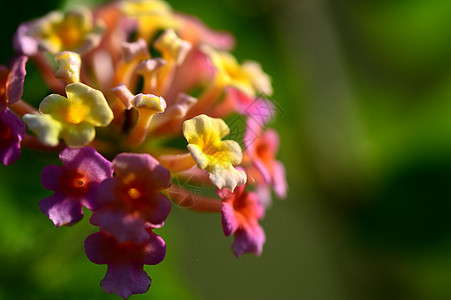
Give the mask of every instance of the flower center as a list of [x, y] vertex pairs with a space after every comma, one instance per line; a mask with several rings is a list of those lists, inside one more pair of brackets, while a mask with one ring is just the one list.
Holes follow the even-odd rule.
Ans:
[[70, 194], [77, 195], [83, 195], [88, 189], [88, 182], [84, 174], [76, 170], [69, 170], [61, 177], [62, 185], [63, 186], [65, 187], [65, 191]]
[[76, 188], [82, 188], [85, 184], [84, 178], [80, 176], [81, 177], [78, 177], [74, 178], [72, 185]]
[[[6, 89], [7, 80], [8, 80], [9, 71], [5, 68], [0, 67], [0, 100], [5, 95]], [[6, 102], [5, 104], [7, 104]]]
[[79, 24], [74, 20], [69, 19], [64, 21], [58, 26], [57, 25], [56, 33], [61, 40], [63, 44], [64, 45], [69, 48], [73, 48], [77, 46], [80, 42], [82, 38], [82, 33], [80, 27], [79, 29]]
[[88, 108], [84, 105], [82, 103], [76, 102], [72, 102], [74, 103], [70, 103], [67, 109], [66, 114], [66, 118], [67, 122], [77, 125], [84, 121], [87, 113]]
[[7, 146], [8, 142], [11, 138], [11, 130], [5, 123], [0, 120], [0, 148], [3, 148]]
[[141, 197], [141, 193], [138, 189], [134, 188], [129, 188], [127, 192], [128, 196], [132, 199], [135, 200], [140, 198]]
[[263, 142], [259, 141], [256, 147], [256, 152], [258, 157], [259, 157], [264, 161], [268, 161], [272, 159], [271, 154], [269, 150], [269, 145]]

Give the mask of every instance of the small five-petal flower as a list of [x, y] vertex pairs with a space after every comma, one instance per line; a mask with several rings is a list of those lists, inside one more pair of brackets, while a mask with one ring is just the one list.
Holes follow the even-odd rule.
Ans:
[[245, 191], [245, 186], [240, 186], [233, 193], [226, 189], [218, 190], [217, 193], [222, 199], [222, 225], [225, 236], [235, 235], [235, 240], [232, 247], [235, 256], [239, 257], [245, 253], [253, 253], [259, 256], [261, 252], [266, 239], [265, 234], [258, 221], [263, 218], [265, 211], [263, 207], [260, 203], [255, 193]]
[[115, 173], [115, 177], [106, 180], [99, 186], [98, 193], [97, 204], [100, 208], [94, 211], [90, 221], [94, 225], [98, 226], [103, 230], [113, 234], [120, 242], [129, 241], [134, 241], [140, 243], [145, 242], [148, 237], [148, 235], [145, 229], [146, 224], [160, 225], [165, 220], [169, 213], [171, 206], [170, 201], [164, 196], [160, 192], [170, 186], [170, 172], [165, 168], [154, 158], [148, 154], [143, 154], [121, 153], [113, 159], [112, 164]]
[[41, 210], [45, 214], [53, 221], [56, 226], [67, 225], [71, 225], [79, 221], [83, 217], [82, 207], [85, 206], [89, 209], [94, 209], [96, 204], [97, 188], [100, 183], [104, 180], [111, 177], [113, 172], [111, 167], [111, 163], [98, 153], [94, 148], [88, 147], [74, 149], [66, 148], [59, 155], [63, 165], [52, 165], [46, 166], [43, 170], [41, 178], [42, 183], [45, 188], [55, 192], [52, 196], [42, 199], [40, 203]]
[[210, 180], [220, 189], [227, 188], [233, 191], [236, 187], [246, 183], [247, 177], [244, 171], [235, 169], [233, 166], [241, 163], [242, 157], [242, 152], [238, 143], [231, 140], [222, 141], [222, 138], [229, 134], [230, 129], [222, 119], [212, 118], [205, 115], [200, 115], [192, 119], [185, 121], [183, 125], [183, 133], [188, 142], [188, 149], [199, 167], [208, 171]]
[[108, 293], [113, 293], [123, 298], [127, 298], [133, 294], [139, 294], [147, 292], [152, 281], [143, 269], [143, 265], [155, 265], [159, 263], [164, 259], [166, 252], [166, 246], [163, 239], [151, 231], [150, 226], [146, 230], [148, 237], [145, 243], [125, 242], [120, 243], [112, 234], [102, 231], [93, 234], [88, 237], [85, 242], [85, 249], [88, 259], [95, 264], [108, 264], [106, 276], [101, 282], [101, 287]]
[[72, 147], [81, 146], [85, 146], [93, 140], [95, 136], [95, 131], [94, 127], [104, 127], [109, 125], [113, 118], [113, 113], [108, 104], [104, 96], [101, 92], [81, 83], [73, 83], [66, 86], [66, 90], [67, 98], [57, 94], [52, 94], [43, 99], [39, 107], [41, 115], [33, 114], [28, 114], [24, 115], [23, 119], [30, 129], [36, 132], [40, 141], [46, 145], [51, 146], [56, 146], [59, 142], [59, 137], [63, 138], [68, 146]]

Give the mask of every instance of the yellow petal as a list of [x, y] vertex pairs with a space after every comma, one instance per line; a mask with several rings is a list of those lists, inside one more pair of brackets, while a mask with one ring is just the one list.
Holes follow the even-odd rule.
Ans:
[[74, 52], [65, 51], [58, 54], [56, 58], [59, 67], [56, 73], [55, 77], [63, 80], [70, 84], [70, 83], [74, 83], [79, 82], [80, 69], [81, 65], [81, 60], [80, 55]]
[[209, 117], [205, 115], [200, 115], [192, 119], [185, 121], [183, 125], [183, 133], [189, 144], [187, 147], [199, 168], [204, 169], [208, 171], [210, 180], [220, 189], [227, 188], [233, 191], [236, 186], [244, 184], [248, 180], [244, 171], [235, 169], [233, 165], [241, 163], [242, 157], [242, 150], [237, 142], [230, 140], [222, 141], [221, 139], [229, 133], [229, 129], [223, 120]]
[[255, 89], [253, 85], [252, 78], [252, 73], [245, 69], [241, 66], [233, 55], [227, 52], [217, 51], [214, 50], [210, 47], [203, 47], [203, 51], [209, 56], [212, 62], [216, 69], [216, 75], [215, 79], [217, 84], [221, 86], [232, 86], [240, 90], [248, 95], [252, 97], [255, 96]]
[[214, 165], [210, 168], [206, 170], [209, 171], [209, 178], [214, 185], [219, 189], [226, 188], [233, 192], [236, 187], [242, 185], [246, 183], [247, 179], [246, 173], [244, 171], [236, 169], [230, 164], [226, 166], [222, 166]]
[[173, 13], [171, 8], [165, 1], [155, 0], [136, 0], [132, 1], [123, 1], [121, 6], [124, 13], [128, 16], [137, 20], [138, 24], [138, 33], [139, 37], [149, 40], [156, 34], [158, 30], [170, 28], [177, 28], [180, 24], [180, 23]]
[[27, 34], [39, 40], [39, 47], [54, 54], [66, 50], [74, 51], [78, 53], [83, 53], [96, 46], [100, 43], [100, 37], [103, 32], [98, 24], [93, 25], [93, 17], [91, 11], [87, 8], [83, 7], [79, 7], [64, 14], [58, 11], [49, 13], [49, 14], [31, 23], [30, 27]]
[[67, 98], [57, 94], [51, 94], [43, 99], [39, 106], [39, 111], [44, 114], [50, 114], [59, 115], [62, 110], [64, 110], [67, 105]]
[[70, 117], [77, 120], [84, 121], [94, 126], [98, 126], [103, 127], [109, 125], [113, 119], [113, 113], [108, 104], [102, 92], [101, 92], [81, 83], [74, 83], [66, 86], [66, 91], [70, 105], [74, 108], [70, 112]]
[[152, 14], [159, 14], [169, 12], [172, 10], [169, 4], [164, 1], [156, 0], [134, 0], [130, 1], [126, 1], [122, 2], [122, 9], [127, 16], [135, 17]]
[[271, 96], [273, 92], [271, 81], [271, 77], [262, 70], [261, 66], [258, 62], [252, 61], [245, 61], [242, 66], [243, 72], [247, 75], [256, 91], [263, 93], [268, 96]]
[[134, 97], [131, 101], [132, 106], [139, 110], [146, 109], [144, 110], [149, 110], [157, 112], [162, 112], [166, 109], [166, 104], [165, 100], [161, 97], [150, 94], [139, 94]]
[[87, 123], [81, 123], [76, 125], [65, 125], [61, 132], [60, 136], [63, 138], [67, 145], [72, 147], [85, 146], [91, 142], [95, 137], [95, 130], [93, 126]]
[[184, 122], [183, 127], [183, 133], [189, 144], [197, 144], [203, 147], [205, 143], [209, 143], [211, 141], [218, 141], [229, 134], [229, 129], [226, 123], [222, 119], [216, 118], [212, 118], [202, 114]]
[[188, 41], [185, 41], [178, 37], [174, 30], [168, 29], [154, 42], [154, 47], [161, 52], [164, 59], [168, 61], [175, 61], [178, 65], [182, 63], [192, 46]]
[[93, 140], [95, 136], [95, 126], [106, 126], [113, 120], [113, 114], [105, 98], [101, 92], [81, 83], [73, 83], [66, 86], [66, 91], [68, 98], [55, 94], [47, 96], [40, 104], [39, 109], [43, 115], [37, 116], [32, 115], [27, 118], [30, 123], [30, 128], [35, 130], [42, 141], [49, 145], [58, 145], [58, 137], [62, 137], [68, 146], [82, 146], [87, 144]]
[[36, 133], [39, 140], [44, 144], [51, 147], [59, 145], [59, 136], [62, 129], [61, 123], [59, 121], [55, 120], [49, 115], [44, 115], [26, 114], [23, 116], [23, 120], [31, 130]]

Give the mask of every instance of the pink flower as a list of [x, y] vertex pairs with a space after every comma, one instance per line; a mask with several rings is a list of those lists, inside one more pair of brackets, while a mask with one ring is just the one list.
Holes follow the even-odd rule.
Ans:
[[226, 32], [221, 32], [215, 31], [206, 26], [203, 22], [196, 17], [182, 14], [178, 14], [178, 17], [182, 20], [182, 25], [178, 30], [181, 37], [186, 40], [196, 45], [201, 44], [205, 44], [210, 46], [216, 49], [229, 50], [233, 48], [235, 44], [235, 40], [233, 36]]
[[222, 225], [225, 236], [235, 235], [235, 240], [232, 247], [235, 256], [239, 257], [244, 253], [254, 253], [259, 256], [262, 252], [263, 245], [266, 239], [265, 234], [258, 221], [264, 217], [265, 210], [258, 200], [257, 195], [251, 192], [249, 193], [245, 191], [245, 185], [236, 188], [233, 193], [227, 189], [223, 189], [216, 191], [222, 200]]
[[5, 110], [0, 110], [0, 162], [5, 165], [9, 165], [15, 162], [19, 158], [20, 154], [20, 143], [23, 139], [25, 135], [26, 130], [25, 126], [18, 117], [7, 108], [3, 109]]
[[147, 231], [148, 237], [146, 243], [125, 242], [121, 243], [112, 235], [106, 232], [102, 231], [93, 234], [88, 237], [85, 242], [85, 249], [88, 259], [95, 264], [108, 264], [107, 272], [104, 278], [101, 282], [101, 287], [108, 293], [113, 293], [121, 297], [126, 298], [133, 294], [139, 294], [147, 292], [152, 281], [143, 269], [144, 264], [149, 265], [155, 265], [159, 263], [164, 259], [166, 252], [166, 247], [163, 239], [148, 229]]
[[22, 55], [31, 56], [35, 55], [39, 52], [38, 48], [39, 44], [38, 40], [34, 38], [27, 35], [31, 25], [31, 22], [27, 22], [21, 24], [18, 28], [14, 36], [13, 41], [13, 45], [16, 52]]
[[64, 166], [52, 165], [46, 166], [43, 170], [41, 180], [44, 187], [55, 192], [52, 196], [42, 199], [40, 203], [41, 211], [49, 217], [53, 221], [56, 226], [67, 225], [71, 225], [79, 221], [83, 216], [82, 207], [85, 206], [89, 209], [94, 209], [96, 204], [97, 187], [105, 179], [112, 177], [112, 173], [111, 163], [100, 155], [94, 148], [86, 147], [74, 149], [67, 148], [61, 152], [59, 156]]
[[276, 195], [280, 198], [286, 198], [287, 188], [285, 169], [282, 163], [274, 158], [278, 152], [279, 142], [279, 137], [276, 131], [271, 129], [268, 129], [260, 136], [254, 139], [246, 146], [248, 154], [252, 161], [253, 166], [261, 177], [263, 178], [263, 185], [271, 185]]
[[141, 154], [121, 153], [111, 162], [116, 176], [106, 180], [99, 186], [97, 203], [100, 208], [94, 211], [90, 221], [94, 225], [98, 226], [103, 230], [113, 234], [120, 242], [129, 241], [133, 241], [139, 243], [145, 242], [149, 237], [145, 228], [146, 223], [157, 225], [163, 222], [167, 217], [170, 211], [171, 202], [159, 192], [170, 186], [170, 174], [168, 170], [159, 164], [158, 160], [147, 154]]

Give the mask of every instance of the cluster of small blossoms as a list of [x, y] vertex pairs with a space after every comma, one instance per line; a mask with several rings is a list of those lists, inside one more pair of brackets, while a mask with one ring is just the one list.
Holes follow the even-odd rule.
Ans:
[[[21, 146], [32, 149], [58, 152], [62, 165], [49, 165], [44, 168], [41, 179], [43, 187], [55, 193], [39, 202], [41, 210], [56, 226], [73, 225], [83, 218], [83, 206], [92, 212], [89, 222], [100, 230], [86, 238], [85, 245], [86, 255], [92, 263], [109, 265], [100, 286], [108, 293], [114, 293], [124, 298], [147, 291], [151, 281], [142, 266], [159, 264], [166, 255], [165, 241], [153, 231], [162, 227], [170, 212], [172, 203], [194, 211], [221, 213], [223, 231], [226, 236], [234, 235], [233, 252], [238, 258], [245, 253], [261, 254], [266, 235], [259, 223], [271, 201], [272, 190], [280, 198], [285, 198], [287, 189], [284, 167], [276, 158], [279, 141], [277, 132], [265, 126], [273, 118], [275, 106], [268, 98], [272, 93], [271, 80], [256, 62], [248, 61], [241, 64], [228, 52], [234, 45], [234, 38], [226, 33], [213, 31], [196, 18], [174, 12], [167, 3], [159, 0], [116, 1], [92, 10], [82, 7], [65, 12], [53, 12], [41, 18], [20, 25], [14, 38], [14, 45], [17, 55], [10, 68], [0, 67], [0, 161], [6, 166], [19, 159]], [[28, 63], [35, 64], [52, 94], [43, 99], [37, 109], [21, 98]], [[247, 123], [243, 139], [238, 141], [228, 139], [230, 128], [223, 119], [239, 115]], [[216, 196], [206, 195], [210, 186]], [[204, 193], [193, 193], [192, 187], [196, 187]]]

